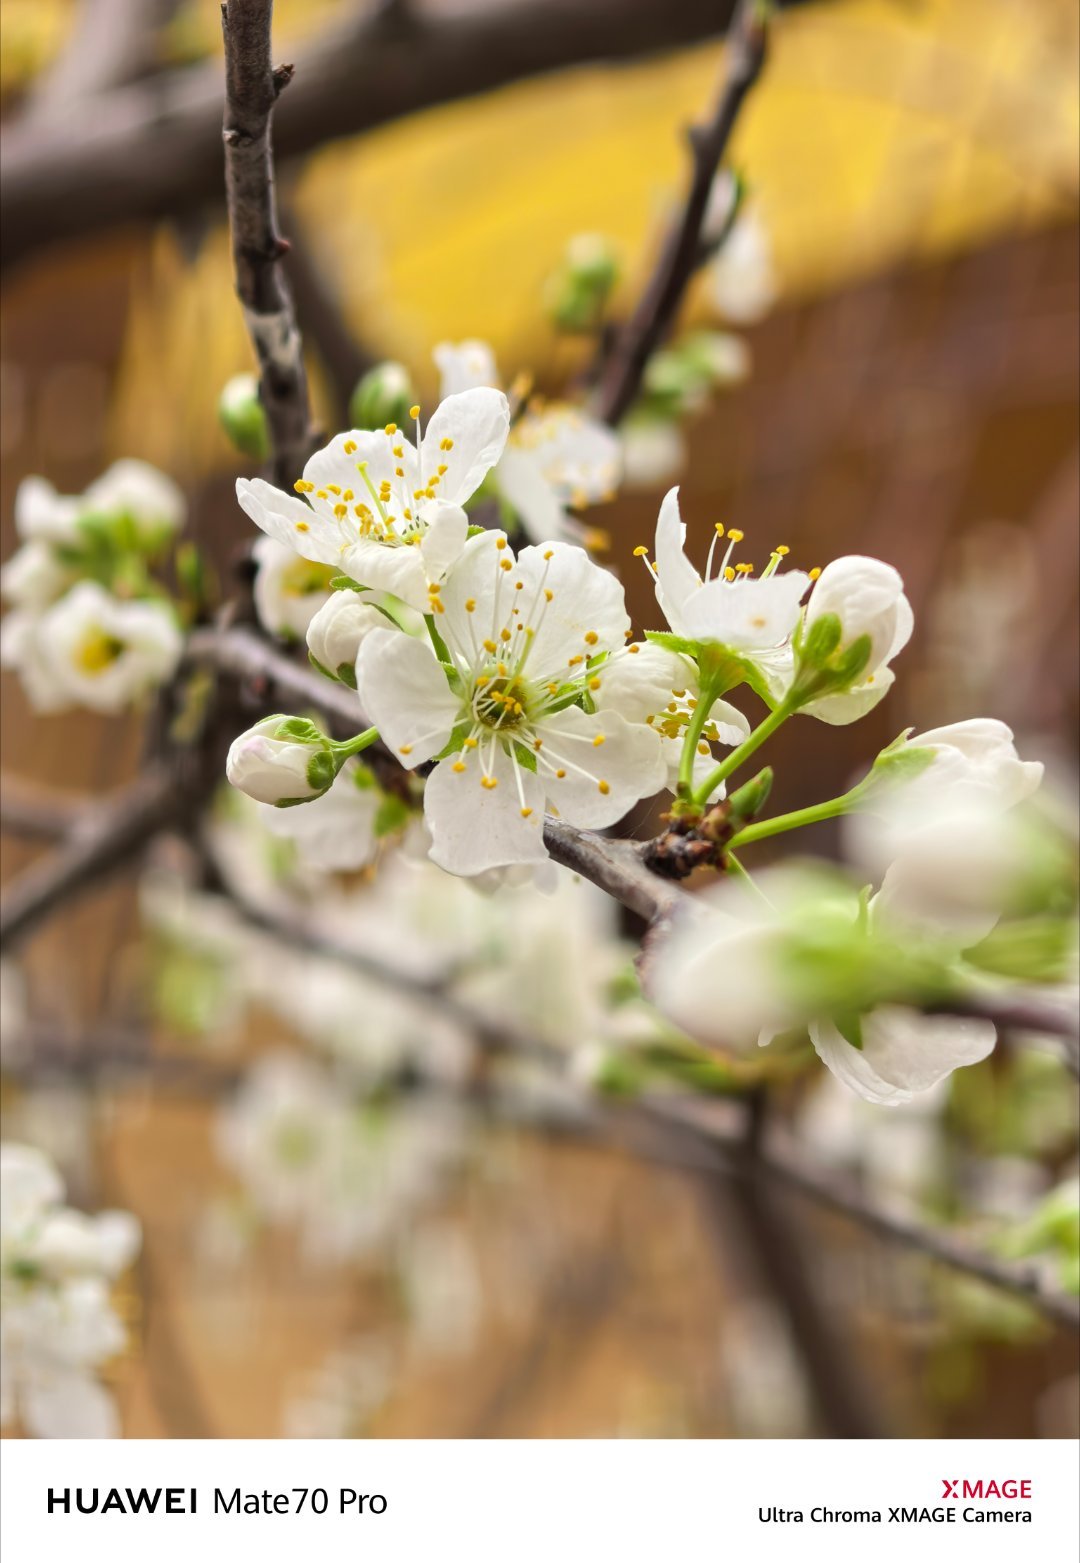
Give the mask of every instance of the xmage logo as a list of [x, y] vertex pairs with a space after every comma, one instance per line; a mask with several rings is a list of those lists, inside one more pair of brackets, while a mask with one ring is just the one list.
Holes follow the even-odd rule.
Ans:
[[1030, 1479], [1007, 1478], [1001, 1481], [995, 1480], [943, 1479], [943, 1498], [958, 1501], [972, 1499], [1030, 1499], [1032, 1495], [1032, 1483]]

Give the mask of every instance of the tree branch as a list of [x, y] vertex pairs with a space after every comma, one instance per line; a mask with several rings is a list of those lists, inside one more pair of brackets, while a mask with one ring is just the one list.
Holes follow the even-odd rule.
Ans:
[[147, 773], [103, 807], [92, 811], [58, 848], [28, 866], [0, 896], [0, 947], [27, 934], [59, 905], [128, 864], [160, 830], [175, 822], [186, 808], [184, 797], [172, 776], [162, 769]]
[[637, 397], [648, 361], [670, 332], [688, 284], [703, 259], [702, 231], [713, 183], [743, 103], [762, 72], [766, 60], [767, 24], [761, 0], [740, 0], [728, 38], [725, 70], [716, 104], [708, 122], [690, 128], [691, 173], [685, 201], [668, 234], [655, 269], [629, 322], [612, 337], [610, 349], [600, 372], [594, 407], [597, 418], [616, 426]]
[[289, 288], [281, 262], [290, 247], [277, 228], [271, 136], [271, 116], [277, 97], [292, 78], [293, 66], [271, 67], [272, 0], [225, 0], [221, 8], [226, 64], [226, 94], [223, 137], [225, 148], [225, 180], [237, 293], [260, 365], [260, 397], [267, 417], [273, 481], [289, 491], [315, 446], [301, 341]]
[[[298, 57], [298, 78], [277, 126], [278, 155], [297, 158], [336, 137], [354, 134], [433, 105], [475, 95], [521, 79], [588, 62], [629, 60], [701, 41], [721, 33], [732, 16], [733, 0], [682, 0], [678, 6], [661, 6], [654, 0], [516, 0], [463, 0], [441, 10], [413, 4], [407, 26], [370, 13], [330, 29]], [[95, 103], [93, 113], [54, 115], [45, 123], [6, 125], [0, 162], [0, 264], [9, 265], [48, 244], [128, 222], [165, 219], [220, 198], [220, 157], [217, 140], [221, 98], [221, 69], [214, 63], [169, 72], [148, 82], [117, 90]]]

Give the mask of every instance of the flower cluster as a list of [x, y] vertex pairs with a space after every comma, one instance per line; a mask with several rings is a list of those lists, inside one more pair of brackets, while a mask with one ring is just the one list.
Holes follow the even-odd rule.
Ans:
[[26, 1431], [38, 1437], [115, 1437], [117, 1416], [109, 1393], [97, 1380], [97, 1368], [124, 1348], [125, 1330], [110, 1300], [110, 1283], [132, 1262], [139, 1245], [139, 1228], [133, 1217], [123, 1212], [110, 1212], [91, 1218], [63, 1205], [63, 1184], [55, 1168], [42, 1153], [21, 1144], [4, 1144], [0, 1152], [0, 1424], [19, 1421]]
[[18, 673], [31, 704], [38, 712], [58, 712], [78, 705], [113, 714], [173, 675], [180, 658], [183, 643], [174, 610], [150, 577], [148, 568], [184, 522], [184, 502], [173, 482], [141, 461], [125, 460], [117, 463], [78, 496], [60, 495], [41, 477], [26, 478], [16, 495], [15, 524], [22, 544], [0, 571], [0, 593], [11, 606], [0, 628], [0, 662]]

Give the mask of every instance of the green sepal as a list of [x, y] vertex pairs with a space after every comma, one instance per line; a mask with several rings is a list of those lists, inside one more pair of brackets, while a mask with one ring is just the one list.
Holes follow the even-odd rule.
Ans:
[[295, 716], [284, 716], [272, 735], [276, 739], [290, 739], [300, 743], [318, 745], [325, 748], [327, 742], [326, 737], [316, 724], [309, 719]]
[[362, 585], [346, 574], [336, 574], [329, 580], [329, 587], [332, 591], [351, 590], [359, 592], [365, 590]]
[[335, 779], [341, 763], [334, 754], [326, 750], [319, 750], [310, 756], [306, 769], [306, 778], [310, 787], [320, 793], [329, 789]]

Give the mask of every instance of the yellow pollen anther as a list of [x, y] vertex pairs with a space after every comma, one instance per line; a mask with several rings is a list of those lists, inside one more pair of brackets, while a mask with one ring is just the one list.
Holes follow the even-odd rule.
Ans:
[[599, 637], [597, 632], [589, 631], [583, 637], [586, 644], [592, 646], [597, 644]]
[[409, 408], [409, 417], [414, 420], [418, 418], [421, 410], [419, 404], [415, 404]]
[[315, 486], [312, 482], [302, 479], [298, 479], [294, 484], [294, 490], [301, 494], [313, 491]]
[[598, 691], [601, 687], [601, 681], [598, 677], [594, 677], [588, 681], [588, 686], [591, 691]]
[[632, 644], [626, 648], [628, 654], [638, 654], [640, 651], [640, 644]]
[[594, 736], [593, 743], [593, 747], [600, 747], [605, 741], [605, 734], [599, 733]]
[[503, 550], [508, 546], [506, 537], [499, 536], [496, 540], [496, 546], [497, 550]]
[[522, 818], [529, 818], [534, 811], [528, 807], [521, 807], [520, 813]]
[[639, 545], [633, 549], [633, 556], [638, 558], [647, 557], [648, 553], [648, 548], [644, 545]]
[[485, 639], [483, 643], [484, 649], [493, 655], [497, 651], [498, 647], [496, 642], [490, 639]]
[[697, 747], [697, 751], [700, 755], [707, 756], [711, 753], [710, 747], [708, 743], [702, 740]]
[[551, 602], [554, 597], [553, 591], [549, 588], [545, 588], [544, 594], [546, 602]]
[[334, 506], [334, 514], [337, 519], [342, 519], [348, 514], [348, 508], [346, 504], [340, 502]]
[[406, 756], [411, 754], [413, 746], [409, 744], [399, 747], [399, 753]]
[[500, 559], [500, 567], [505, 571], [509, 571], [513, 569], [513, 561], [506, 558]]
[[385, 432], [387, 436], [392, 436], [397, 433], [397, 425], [394, 423], [390, 423], [385, 426]]
[[351, 440], [347, 440], [343, 446], [344, 453], [351, 456], [357, 449], [357, 443]]
[[543, 557], [545, 561], [550, 561], [554, 556], [554, 551], [549, 549], [544, 553]]
[[568, 667], [574, 667], [579, 665], [584, 661], [584, 657], [582, 655], [578, 654], [568, 660]]
[[448, 471], [448, 467], [444, 462], [437, 467], [437, 475], [440, 477], [444, 475]]
[[715, 530], [717, 537], [723, 537], [725, 532], [724, 526], [720, 523], [715, 523]]
[[478, 740], [474, 738], [469, 737], [464, 740], [464, 747], [471, 749], [475, 749], [478, 744]]
[[729, 582], [734, 580], [736, 575], [735, 569], [728, 565], [724, 570], [724, 578]]
[[504, 643], [510, 641], [512, 637], [511, 631], [504, 627], [500, 632], [500, 638]]
[[457, 773], [461, 773], [465, 772], [467, 768], [465, 763], [459, 760], [453, 763], [452, 770]]
[[808, 573], [810, 579], [815, 580], [819, 578], [821, 574], [821, 567], [813, 567]]
[[476, 600], [471, 598], [466, 601], [465, 605], [466, 611], [471, 613], [475, 611], [476, 605]]
[[565, 778], [566, 774], [566, 770], [561, 768], [556, 770], [555, 775], [557, 779], [561, 779]]
[[602, 779], [597, 782], [599, 792], [603, 795], [607, 796], [610, 792], [610, 784], [605, 780]]
[[440, 442], [440, 450], [448, 451], [452, 449], [454, 445], [454, 440], [450, 437], [444, 437]]
[[489, 776], [483, 776], [481, 779], [481, 785], [488, 790], [493, 790], [498, 786], [497, 778]]
[[728, 535], [729, 541], [737, 543], [743, 540], [744, 534], [741, 530], [734, 528], [729, 530]]
[[304, 521], [296, 522], [296, 530], [302, 532], [306, 532], [310, 530], [308, 523]]
[[781, 557], [787, 556], [791, 549], [786, 545], [778, 545], [774, 548], [773, 553]]

